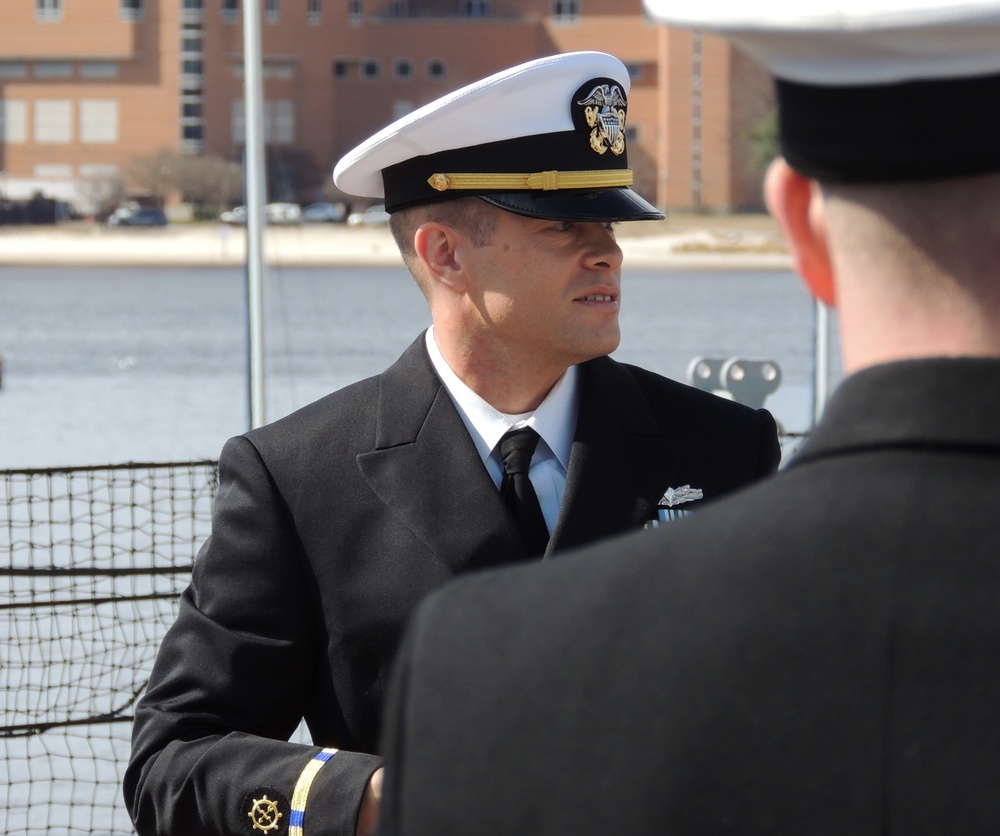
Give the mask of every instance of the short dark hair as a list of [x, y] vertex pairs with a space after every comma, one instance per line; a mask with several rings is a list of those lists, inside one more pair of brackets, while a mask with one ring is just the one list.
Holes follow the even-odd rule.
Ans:
[[498, 212], [503, 211], [476, 197], [471, 196], [452, 200], [422, 205], [396, 211], [390, 217], [389, 226], [404, 261], [408, 267], [416, 256], [413, 243], [414, 233], [420, 225], [430, 221], [449, 225], [469, 236], [475, 247], [489, 246], [495, 231]]

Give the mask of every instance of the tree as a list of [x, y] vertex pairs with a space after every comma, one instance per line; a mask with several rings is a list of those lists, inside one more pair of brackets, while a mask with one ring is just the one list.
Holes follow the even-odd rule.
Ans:
[[219, 157], [211, 156], [194, 156], [168, 150], [162, 150], [149, 155], [132, 159], [126, 171], [129, 181], [153, 197], [162, 205], [171, 196], [176, 196], [184, 202], [195, 205], [196, 213], [199, 209], [211, 216], [217, 216], [222, 208], [240, 199], [242, 192], [242, 179], [240, 166]]
[[780, 146], [778, 136], [778, 128], [777, 113], [776, 108], [753, 124], [746, 132], [746, 138], [749, 148], [747, 164], [751, 173], [762, 175], [767, 169], [771, 162], [780, 155]]

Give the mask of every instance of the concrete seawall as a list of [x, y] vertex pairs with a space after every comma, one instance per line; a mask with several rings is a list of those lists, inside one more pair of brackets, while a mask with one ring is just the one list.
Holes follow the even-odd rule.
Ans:
[[[0, 265], [185, 266], [238, 266], [245, 261], [246, 232], [243, 228], [211, 223], [149, 228], [113, 228], [83, 223], [53, 227], [0, 227]], [[674, 229], [670, 224], [624, 224], [615, 228], [628, 265], [640, 267], [672, 267], [746, 269], [789, 269], [790, 261], [784, 244], [774, 227], [755, 219], [754, 224], [705, 219], [701, 225], [689, 222]], [[264, 234], [264, 255], [267, 262], [287, 266], [397, 266], [402, 264], [388, 229], [323, 225], [305, 225], [292, 227], [269, 227]]]

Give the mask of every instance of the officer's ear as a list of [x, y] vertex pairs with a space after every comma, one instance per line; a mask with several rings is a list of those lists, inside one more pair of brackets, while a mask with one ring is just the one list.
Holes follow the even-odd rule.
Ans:
[[448, 224], [430, 221], [419, 226], [414, 235], [414, 247], [417, 258], [430, 278], [436, 282], [455, 292], [463, 292], [467, 286], [467, 278], [457, 252], [461, 239], [461, 234]]
[[779, 158], [772, 163], [765, 178], [765, 197], [769, 210], [780, 226], [788, 243], [796, 271], [805, 282], [813, 295], [828, 305], [833, 306], [836, 300], [834, 277], [828, 244], [825, 203], [817, 183], [794, 171], [784, 160]]

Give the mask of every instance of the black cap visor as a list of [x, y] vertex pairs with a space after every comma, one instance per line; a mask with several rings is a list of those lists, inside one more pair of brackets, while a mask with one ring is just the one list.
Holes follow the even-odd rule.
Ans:
[[663, 220], [664, 214], [632, 190], [625, 188], [595, 190], [572, 190], [492, 193], [478, 194], [480, 198], [499, 208], [528, 217], [564, 221], [607, 222], [649, 220]]

